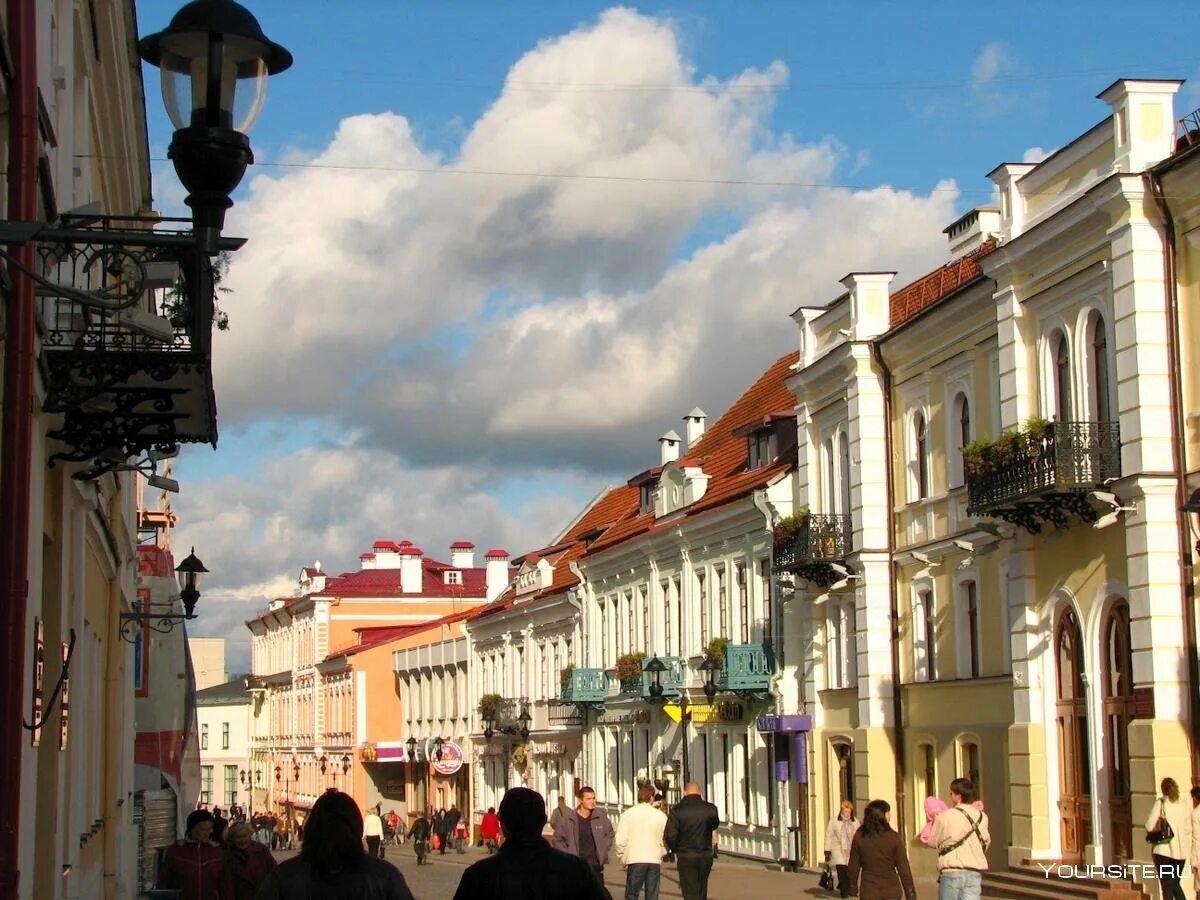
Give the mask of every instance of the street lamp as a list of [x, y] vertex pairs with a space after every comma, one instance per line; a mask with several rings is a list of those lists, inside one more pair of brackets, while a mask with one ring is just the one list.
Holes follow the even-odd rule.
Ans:
[[185, 202], [193, 211], [195, 232], [201, 251], [210, 256], [217, 254], [217, 239], [232, 201], [229, 196], [240, 182], [248, 165], [254, 162], [246, 132], [254, 125], [265, 99], [266, 77], [284, 71], [294, 62], [290, 51], [266, 38], [255, 16], [233, 0], [193, 0], [177, 12], [166, 29], [139, 41], [138, 52], [143, 61], [160, 68], [164, 103], [175, 130], [168, 152], [179, 178], [189, 192]]
[[706, 655], [699, 667], [703, 675], [704, 680], [703, 689], [705, 695], [711, 702], [717, 693], [716, 677], [718, 672], [721, 668], [721, 664], [711, 655]]
[[209, 571], [195, 554], [193, 545], [190, 553], [175, 569], [180, 589], [179, 597], [183, 604], [184, 613], [175, 613], [173, 603], [139, 605], [133, 612], [119, 613], [121, 638], [130, 643], [136, 643], [146, 627], [165, 635], [173, 630], [176, 623], [196, 619], [195, 607], [201, 595], [199, 588], [204, 575]]
[[409, 812], [411, 812], [415, 806], [415, 802], [416, 786], [416, 750], [418, 742], [414, 736], [410, 736], [405, 743], [408, 751], [408, 758], [410, 770], [410, 788], [412, 795], [409, 805]]
[[342, 771], [344, 776], [349, 772], [351, 765], [351, 758], [347, 754], [343, 754], [340, 760]]
[[246, 778], [247, 772], [242, 768], [239, 772], [239, 780], [240, 784], [244, 787], [246, 783]]
[[274, 767], [274, 774], [277, 785], [281, 779], [282, 769], [278, 765]]
[[524, 706], [521, 713], [518, 717], [519, 727], [519, 736], [523, 741], [528, 740], [530, 734], [530, 730], [529, 726], [532, 720], [532, 717], [529, 711], [528, 706]]
[[327, 755], [322, 754], [321, 756], [317, 758], [321, 774], [324, 775], [326, 772], [328, 761]]
[[[665, 690], [662, 681], [663, 675], [667, 670], [667, 665], [655, 656], [643, 664], [642, 671], [649, 674], [648, 696], [647, 702], [660, 707], [666, 704]], [[680, 712], [680, 724], [683, 729], [682, 744], [682, 754], [683, 780], [685, 784], [690, 781], [690, 760], [688, 726], [692, 719], [692, 714], [685, 691], [681, 689], [678, 701]], [[706, 655], [699, 667], [703, 676], [703, 692], [710, 703], [717, 694], [716, 676], [721, 667], [711, 655]]]

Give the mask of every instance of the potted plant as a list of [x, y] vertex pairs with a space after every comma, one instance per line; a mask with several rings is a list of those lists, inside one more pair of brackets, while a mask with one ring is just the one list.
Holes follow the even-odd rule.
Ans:
[[495, 720], [502, 700], [501, 694], [493, 693], [481, 695], [479, 703], [479, 712], [482, 719], [489, 720]]
[[642, 663], [646, 656], [645, 652], [638, 651], [624, 654], [619, 657], [616, 664], [616, 677], [621, 681], [641, 676], [642, 670]]
[[724, 666], [725, 652], [731, 640], [728, 637], [721, 636], [712, 638], [705, 649], [705, 655], [709, 656], [720, 665]]
[[570, 685], [575, 667], [574, 664], [569, 664], [560, 670], [560, 684], [561, 688], [565, 689]]
[[773, 539], [776, 544], [785, 543], [792, 540], [808, 520], [810, 513], [808, 507], [801, 507], [791, 515], [783, 517], [776, 522], [773, 529]]

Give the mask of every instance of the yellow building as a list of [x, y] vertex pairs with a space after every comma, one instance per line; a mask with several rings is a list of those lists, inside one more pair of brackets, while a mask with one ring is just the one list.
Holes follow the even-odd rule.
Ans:
[[978, 782], [992, 822], [992, 868], [1048, 860], [1109, 865], [1147, 856], [1141, 828], [1163, 776], [1187, 785], [1194, 771], [1195, 617], [1189, 525], [1180, 510], [1198, 481], [1197, 378], [1189, 362], [1197, 324], [1186, 303], [1199, 293], [1196, 119], [1177, 146], [1172, 98], [1180, 82], [1121, 80], [1100, 94], [1112, 115], [1038, 164], [1005, 164], [993, 171], [1000, 207], [974, 210], [947, 228], [953, 262], [890, 294], [891, 273], [855, 273], [842, 280], [847, 292], [826, 306], [796, 310], [802, 356], [791, 385], [797, 398], [801, 476], [796, 505], [817, 514], [850, 516], [852, 545], [832, 559], [815, 543], [794, 571], [801, 640], [809, 644], [802, 696], [815, 717], [810, 804], [816, 817], [833, 815], [841, 798], [893, 800], [917, 870], [932, 870], [936, 859], [916, 841], [926, 796], [946, 796], [950, 779], [965, 774]]

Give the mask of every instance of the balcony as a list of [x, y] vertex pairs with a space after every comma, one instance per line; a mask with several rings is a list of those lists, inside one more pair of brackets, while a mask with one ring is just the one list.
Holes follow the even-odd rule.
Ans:
[[774, 545], [774, 572], [779, 573], [792, 573], [826, 588], [838, 581], [841, 576], [832, 566], [844, 561], [851, 551], [853, 530], [852, 517], [848, 515], [826, 515], [810, 514], [801, 521], [792, 535], [778, 538]]
[[1060, 528], [1068, 526], [1072, 516], [1088, 523], [1097, 521], [1097, 511], [1088, 503], [1087, 492], [1121, 476], [1119, 427], [1117, 422], [1050, 422], [1036, 435], [1017, 433], [1004, 437], [985, 448], [967, 463], [968, 514], [997, 518], [1025, 528], [1036, 535], [1046, 522]]
[[[216, 410], [211, 371], [211, 340], [217, 272], [206, 257], [199, 257], [190, 234], [153, 230], [162, 220], [96, 218], [73, 227], [53, 231], [55, 242], [38, 243], [41, 273], [45, 280], [38, 290], [46, 384], [45, 411], [63, 414], [62, 424], [49, 435], [59, 443], [49, 461], [92, 462], [92, 467], [77, 477], [95, 477], [151, 450], [171, 454], [183, 443], [216, 443]], [[222, 238], [222, 250], [237, 249], [243, 241]], [[96, 297], [97, 306], [82, 301]]]
[[770, 680], [776, 670], [776, 662], [772, 646], [766, 642], [761, 644], [735, 645], [726, 646], [724, 652], [724, 664], [718, 685], [720, 690], [738, 693], [753, 693], [766, 692], [769, 688]]
[[563, 700], [552, 700], [547, 701], [546, 710], [547, 724], [553, 728], [581, 728], [584, 723], [584, 713], [581, 705]]
[[562, 689], [561, 700], [567, 703], [603, 703], [608, 693], [608, 677], [606, 671], [601, 668], [576, 668], [572, 670], [570, 680]]

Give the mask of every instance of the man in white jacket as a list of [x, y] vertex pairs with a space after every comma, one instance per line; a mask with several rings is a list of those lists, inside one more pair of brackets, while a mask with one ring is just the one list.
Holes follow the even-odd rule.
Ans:
[[658, 900], [661, 870], [661, 861], [665, 853], [663, 839], [668, 817], [652, 805], [655, 792], [652, 785], [641, 785], [638, 790], [638, 803], [621, 816], [615, 835], [615, 849], [625, 865], [626, 877], [625, 900], [637, 900], [644, 886], [646, 900]]

